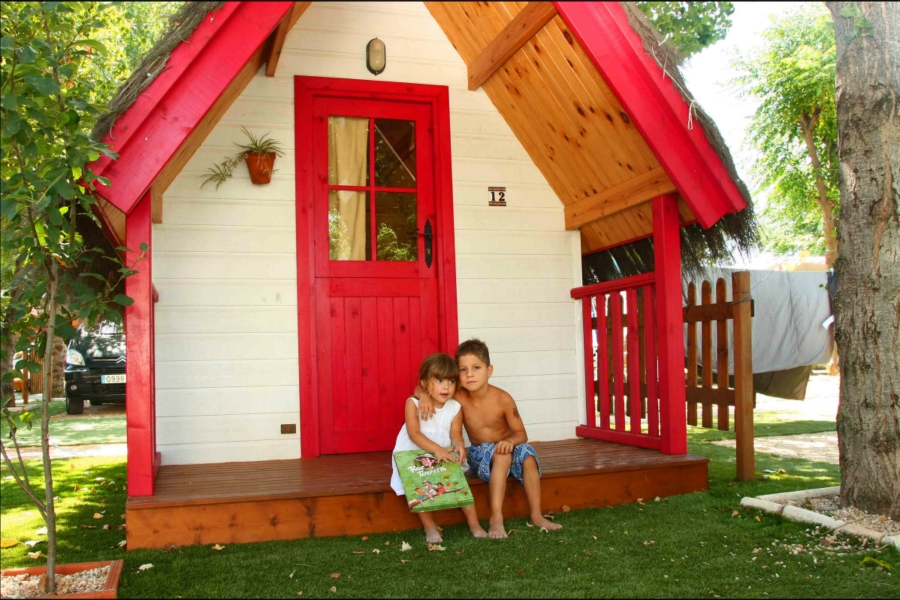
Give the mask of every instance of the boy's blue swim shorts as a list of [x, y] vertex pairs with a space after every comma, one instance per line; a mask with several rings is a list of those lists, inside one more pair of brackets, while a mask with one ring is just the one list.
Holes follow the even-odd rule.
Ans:
[[[485, 482], [489, 482], [490, 478], [491, 463], [497, 443], [484, 443], [479, 445], [472, 445], [467, 455], [467, 461], [472, 472]], [[523, 463], [527, 457], [533, 456], [541, 474], [539, 459], [531, 444], [523, 443], [514, 447], [512, 453], [512, 462], [509, 473], [523, 484]]]

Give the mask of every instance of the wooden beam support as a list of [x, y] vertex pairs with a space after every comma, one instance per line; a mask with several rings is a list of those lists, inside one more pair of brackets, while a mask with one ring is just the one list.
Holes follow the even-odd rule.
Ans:
[[468, 67], [468, 86], [471, 91], [478, 89], [498, 69], [553, 18], [557, 13], [556, 7], [550, 2], [529, 2], [500, 33], [497, 37], [493, 39], [475, 60]]
[[155, 224], [161, 224], [163, 221], [163, 192], [160, 188], [159, 178], [151, 186], [150, 190], [151, 202], [151, 221]]
[[586, 224], [649, 201], [658, 196], [673, 193], [677, 190], [661, 166], [650, 171], [621, 183], [606, 190], [585, 198], [565, 207], [566, 230], [575, 230]]
[[265, 59], [266, 65], [266, 77], [274, 77], [283, 47], [284, 42], [288, 33], [296, 22], [309, 7], [312, 2], [295, 2], [291, 11], [282, 19], [273, 35], [272, 45], [268, 49]]

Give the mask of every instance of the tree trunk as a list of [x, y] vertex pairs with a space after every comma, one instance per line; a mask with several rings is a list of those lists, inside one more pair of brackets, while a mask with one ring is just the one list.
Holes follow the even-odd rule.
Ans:
[[799, 121], [813, 169], [813, 174], [818, 196], [817, 201], [823, 214], [823, 228], [826, 250], [826, 267], [832, 268], [838, 256], [838, 242], [832, 202], [828, 197], [827, 191], [822, 173], [822, 165], [815, 144], [813, 135], [818, 117], [817, 113], [810, 116], [804, 113]]
[[55, 336], [56, 299], [58, 280], [58, 264], [55, 259], [51, 259], [49, 283], [49, 298], [46, 312], [49, 316], [46, 331], [47, 342], [45, 347], [44, 360], [44, 367], [42, 371], [44, 391], [42, 396], [41, 439], [45, 492], [45, 502], [46, 512], [45, 517], [47, 529], [47, 570], [46, 574], [47, 586], [46, 590], [48, 594], [54, 593], [56, 588], [55, 574], [57, 551], [57, 545], [52, 468], [49, 447], [49, 404], [52, 395], [49, 391], [52, 385], [50, 373], [46, 366], [52, 364], [53, 344]]
[[841, 254], [835, 267], [839, 286], [834, 305], [842, 375], [837, 427], [839, 439], [842, 502], [900, 520], [900, 107], [900, 4], [867, 2], [828, 2], [836, 32], [836, 97], [840, 170], [841, 218], [838, 227]]
[[[2, 364], [0, 364], [0, 375], [14, 369], [14, 363], [15, 345], [16, 339], [14, 335], [8, 333], [3, 342], [2, 355]], [[11, 381], [0, 381], [0, 403], [4, 404], [11, 398], [15, 404], [15, 398], [13, 386], [13, 382]], [[3, 323], [4, 330], [7, 332], [11, 331], [7, 323]], [[23, 386], [27, 383], [23, 381]]]
[[53, 353], [51, 374], [52, 376], [52, 393], [51, 398], [64, 396], [64, 381], [65, 359], [67, 348], [66, 342], [60, 336], [55, 336], [53, 344]]

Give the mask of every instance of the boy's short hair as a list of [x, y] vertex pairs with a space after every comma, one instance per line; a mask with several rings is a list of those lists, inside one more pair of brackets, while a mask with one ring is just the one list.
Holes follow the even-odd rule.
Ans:
[[421, 363], [419, 373], [419, 381], [426, 382], [432, 379], [458, 379], [458, 366], [456, 361], [450, 356], [444, 353], [435, 353], [426, 357]]
[[456, 351], [455, 355], [457, 360], [461, 357], [467, 355], [472, 355], [483, 361], [486, 366], [490, 366], [489, 350], [486, 344], [482, 341], [476, 338], [472, 338], [460, 344]]

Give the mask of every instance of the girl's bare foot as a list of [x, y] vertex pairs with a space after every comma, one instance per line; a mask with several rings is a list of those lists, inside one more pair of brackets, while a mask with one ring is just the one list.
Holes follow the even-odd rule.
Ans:
[[538, 527], [543, 527], [550, 531], [562, 529], [562, 525], [555, 523], [549, 520], [542, 516], [540, 516], [537, 518], [532, 517], [530, 520], [532, 524]]
[[426, 538], [426, 542], [430, 544], [435, 544], [443, 542], [441, 534], [437, 527], [430, 528], [426, 527], [425, 530]]
[[496, 520], [493, 517], [490, 521], [488, 532], [488, 537], [492, 539], [503, 539], [508, 537], [508, 536], [505, 530], [504, 523], [502, 519]]
[[488, 538], [488, 533], [484, 529], [479, 522], [476, 521], [475, 523], [470, 523], [469, 526], [470, 531], [475, 538]]

